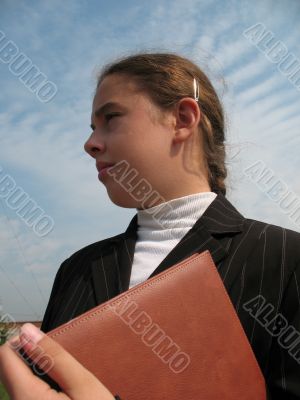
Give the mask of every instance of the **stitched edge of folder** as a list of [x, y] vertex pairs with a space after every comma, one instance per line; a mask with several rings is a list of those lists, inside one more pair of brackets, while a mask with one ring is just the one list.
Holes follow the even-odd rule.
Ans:
[[[79, 316], [73, 320], [70, 321], [67, 325], [62, 328], [58, 327], [48, 334], [49, 337], [54, 338], [61, 335], [74, 327], [84, 323], [95, 316], [100, 314], [115, 305], [122, 302], [126, 298], [130, 299], [135, 293], [138, 293], [149, 287], [154, 285], [160, 281], [167, 279], [179, 270], [184, 269], [191, 263], [198, 259], [209, 256], [209, 266], [216, 270], [217, 273], [221, 282], [221, 288], [230, 307], [234, 307], [227, 291], [224, 285], [210, 253], [208, 250], [201, 253], [195, 253], [188, 258], [179, 262], [177, 266], [174, 266], [170, 269], [162, 273], [161, 276], [155, 276], [149, 279], [145, 282], [139, 284], [128, 292], [123, 293], [108, 301], [106, 305], [103, 304], [103, 307], [96, 311], [91, 310], [87, 312], [85, 316]], [[245, 343], [249, 350], [252, 356], [252, 360], [260, 372], [260, 377], [265, 384], [265, 380], [260, 367], [248, 339], [240, 320], [236, 314], [233, 322], [241, 332], [245, 340]]]
[[47, 333], [47, 335], [53, 338], [58, 336], [63, 333], [77, 325], [81, 324], [95, 316], [102, 313], [116, 304], [121, 303], [124, 299], [129, 298], [133, 295], [142, 291], [146, 288], [154, 285], [159, 281], [167, 279], [172, 275], [179, 270], [184, 268], [197, 259], [200, 259], [209, 255], [209, 263], [211, 267], [216, 268], [211, 257], [210, 252], [206, 250], [198, 255], [192, 255], [190, 260], [186, 259], [180, 262], [175, 266], [166, 272], [162, 273], [162, 276], [155, 276], [131, 289], [129, 293], [128, 292], [122, 293], [114, 298], [108, 301], [106, 305], [103, 305], [100, 309], [95, 311], [91, 310], [87, 312], [85, 316], [79, 316], [67, 323], [67, 325], [62, 328], [58, 327], [51, 332]]

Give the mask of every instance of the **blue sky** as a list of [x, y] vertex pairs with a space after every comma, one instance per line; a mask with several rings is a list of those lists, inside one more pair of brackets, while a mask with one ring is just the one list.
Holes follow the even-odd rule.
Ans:
[[273, 35], [273, 40], [281, 42], [296, 60], [300, 60], [300, 4], [299, 0], [271, 1], [214, 0], [158, 1], [48, 1], [44, 2], [4, 0], [1, 4], [0, 29], [5, 36], [0, 48], [10, 39], [57, 88], [57, 93], [49, 102], [43, 102], [10, 71], [8, 63], [0, 62], [1, 89], [0, 94], [0, 170], [9, 175], [54, 221], [54, 228], [47, 236], [40, 237], [0, 198], [0, 294], [3, 310], [19, 320], [42, 318], [55, 274], [61, 262], [75, 251], [88, 244], [119, 233], [125, 230], [136, 210], [119, 208], [110, 202], [105, 189], [98, 181], [94, 163], [83, 151], [83, 144], [90, 133], [90, 110], [97, 73], [101, 66], [117, 57], [137, 51], [175, 51], [190, 58], [206, 71], [211, 78], [225, 106], [227, 123], [228, 179], [228, 197], [244, 215], [300, 231], [299, 221], [291, 217], [266, 192], [268, 187], [258, 184], [243, 171], [258, 162], [271, 172], [273, 181], [282, 181], [295, 198], [300, 200], [299, 161], [300, 137], [299, 132], [300, 86], [292, 83], [266, 55], [267, 48], [259, 49], [242, 32], [258, 23]]

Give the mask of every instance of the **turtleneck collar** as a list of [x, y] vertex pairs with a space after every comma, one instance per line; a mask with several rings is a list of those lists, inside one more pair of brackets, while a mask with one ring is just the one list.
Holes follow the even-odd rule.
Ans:
[[137, 209], [137, 219], [139, 230], [157, 230], [172, 229], [178, 226], [179, 221], [181, 229], [192, 227], [197, 220], [199, 219], [206, 209], [215, 198], [217, 194], [213, 192], [201, 192], [199, 193], [193, 194], [170, 200], [150, 208], [141, 210]]

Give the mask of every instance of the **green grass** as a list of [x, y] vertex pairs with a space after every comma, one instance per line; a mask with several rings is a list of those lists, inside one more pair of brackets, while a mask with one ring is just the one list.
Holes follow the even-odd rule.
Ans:
[[0, 400], [9, 400], [8, 394], [6, 392], [3, 385], [0, 382]]

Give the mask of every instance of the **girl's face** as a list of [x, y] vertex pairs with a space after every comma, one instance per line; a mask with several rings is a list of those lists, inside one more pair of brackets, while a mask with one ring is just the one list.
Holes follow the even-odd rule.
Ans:
[[96, 160], [96, 164], [101, 167], [101, 162], [112, 164], [123, 162], [128, 168], [126, 174], [131, 173], [132, 180], [128, 179], [126, 184], [121, 185], [119, 180], [107, 173], [102, 173], [99, 178], [106, 188], [110, 199], [116, 204], [123, 207], [134, 208], [147, 208], [146, 203], [139, 201], [144, 197], [131, 190], [142, 178], [146, 186], [148, 193], [151, 187], [152, 192], [156, 191], [166, 201], [168, 197], [168, 186], [176, 173], [172, 164], [172, 145], [174, 130], [174, 120], [171, 113], [164, 113], [164, 119], [158, 109], [146, 94], [138, 90], [136, 85], [132, 78], [119, 74], [113, 74], [104, 78], [97, 91], [93, 101], [91, 120], [91, 125], [93, 132], [85, 144], [85, 150]]

